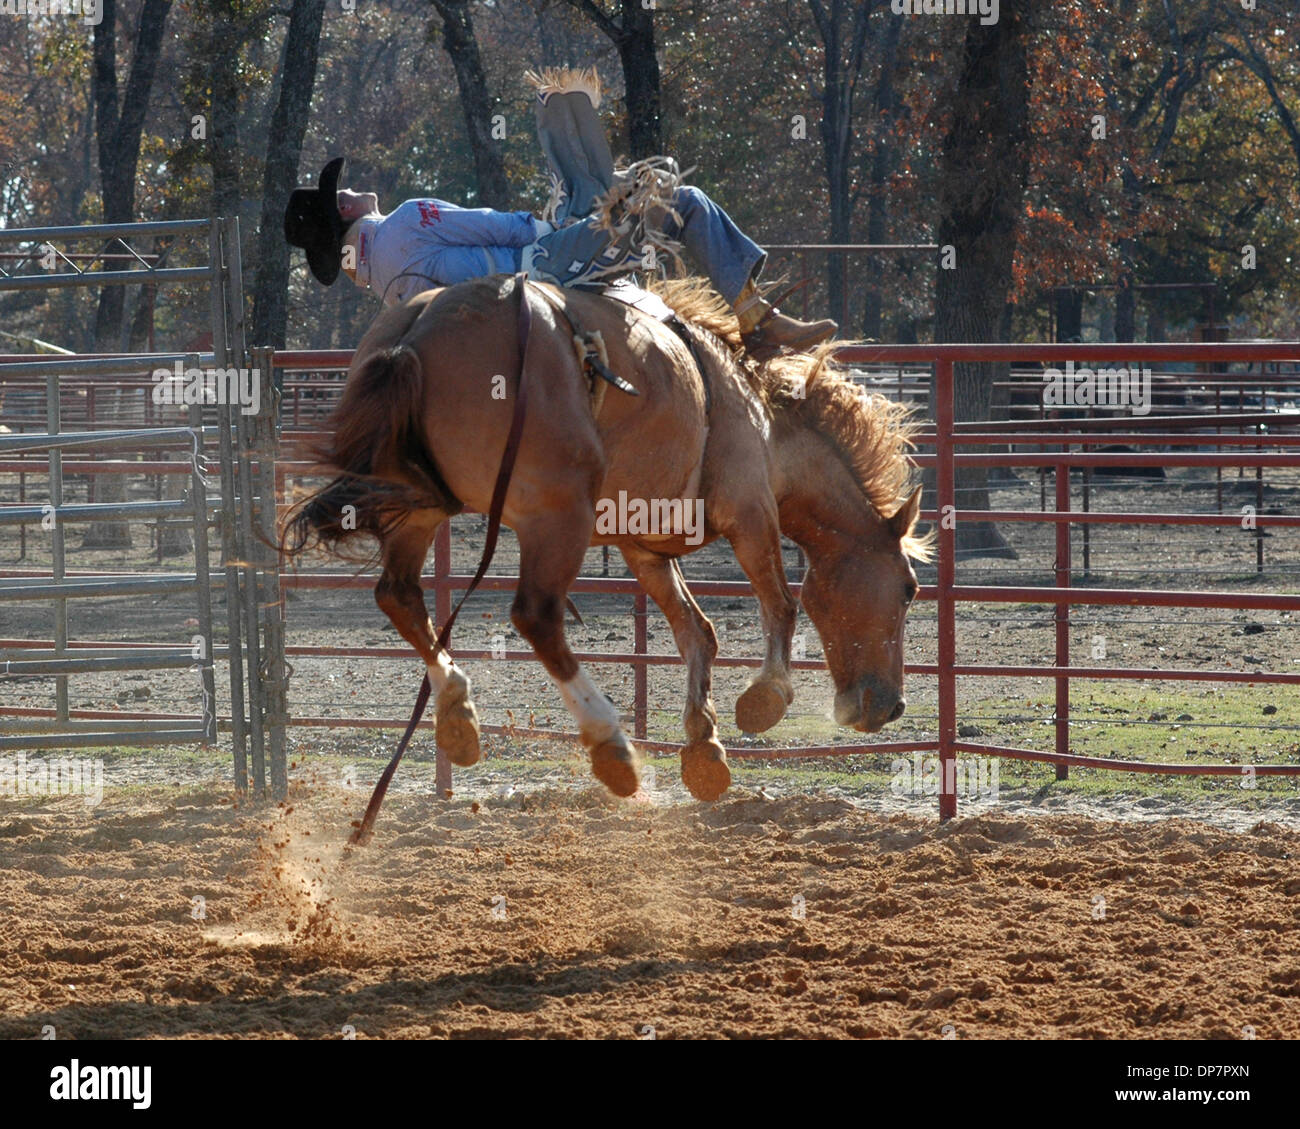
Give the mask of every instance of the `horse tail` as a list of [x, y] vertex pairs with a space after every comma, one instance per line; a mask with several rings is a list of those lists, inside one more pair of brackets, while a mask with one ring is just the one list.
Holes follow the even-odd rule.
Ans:
[[366, 475], [421, 465], [431, 459], [422, 432], [423, 398], [423, 374], [417, 353], [408, 346], [400, 344], [372, 355], [351, 375], [332, 420], [333, 436], [328, 456], [330, 464], [345, 474]]
[[[331, 439], [313, 452], [321, 471], [336, 475], [328, 485], [304, 496], [292, 507], [283, 524], [278, 549], [291, 559], [316, 546], [343, 557], [355, 557], [348, 542], [365, 535], [380, 540], [402, 523], [412, 509], [434, 507], [452, 515], [462, 508], [442, 479], [423, 431], [424, 381], [419, 356], [410, 346], [398, 345], [375, 353], [352, 373], [330, 421]], [[373, 560], [373, 553], [358, 559]]]

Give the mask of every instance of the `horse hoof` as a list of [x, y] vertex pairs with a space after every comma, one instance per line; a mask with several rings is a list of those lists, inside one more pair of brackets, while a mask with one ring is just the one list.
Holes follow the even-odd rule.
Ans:
[[452, 763], [461, 767], [468, 767], [477, 763], [481, 756], [479, 723], [476, 710], [472, 702], [463, 697], [454, 702], [439, 706], [436, 718], [435, 740], [437, 748], [444, 752]]
[[690, 743], [681, 751], [681, 769], [682, 781], [695, 799], [706, 802], [717, 801], [730, 786], [731, 776], [723, 748], [716, 740], [709, 739]]
[[603, 742], [591, 749], [590, 758], [593, 773], [614, 795], [625, 798], [630, 797], [638, 791], [639, 783], [636, 761], [632, 748], [621, 735], [614, 739]]
[[789, 702], [775, 683], [767, 681], [753, 683], [738, 699], [735, 709], [735, 720], [739, 729], [748, 734], [762, 733], [774, 727], [785, 715]]

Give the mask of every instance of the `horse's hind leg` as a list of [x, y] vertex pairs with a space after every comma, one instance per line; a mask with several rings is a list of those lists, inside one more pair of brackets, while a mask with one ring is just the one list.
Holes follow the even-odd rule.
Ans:
[[434, 691], [436, 711], [436, 744], [455, 765], [468, 766], [476, 763], [480, 756], [479, 725], [476, 710], [469, 696], [469, 681], [444, 650], [434, 655], [435, 635], [419, 582], [425, 559], [436, 532], [446, 517], [437, 511], [421, 511], [411, 515], [397, 530], [384, 538], [382, 548], [383, 571], [375, 590], [376, 601], [398, 631], [424, 659]]
[[563, 620], [566, 594], [580, 570], [594, 525], [594, 512], [588, 504], [565, 514], [552, 513], [515, 525], [520, 548], [520, 579], [512, 609], [512, 623], [531, 646], [558, 686], [567, 708], [577, 722], [582, 743], [588, 750], [594, 775], [616, 795], [627, 797], [637, 792], [638, 778], [634, 752], [621, 728], [616, 708], [588, 678], [566, 642]]
[[775, 504], [769, 499], [754, 499], [748, 507], [736, 507], [729, 520], [717, 524], [733, 546], [738, 562], [750, 581], [759, 603], [766, 648], [763, 666], [737, 701], [735, 711], [736, 725], [745, 733], [765, 732], [781, 720], [794, 697], [789, 665], [793, 635], [798, 609], [785, 577]]
[[689, 742], [681, 752], [682, 781], [695, 798], [705, 801], [718, 800], [730, 784], [730, 773], [723, 748], [717, 738], [717, 717], [711, 694], [711, 665], [717, 653], [717, 640], [712, 625], [689, 592], [677, 562], [643, 549], [629, 547], [622, 550], [624, 558], [641, 585], [662, 610], [672, 628], [679, 652], [687, 664], [687, 695], [682, 717]]

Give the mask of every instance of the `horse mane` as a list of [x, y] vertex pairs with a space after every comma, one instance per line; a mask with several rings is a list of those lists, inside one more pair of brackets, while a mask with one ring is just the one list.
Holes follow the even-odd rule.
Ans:
[[[784, 413], [800, 419], [829, 438], [878, 514], [884, 519], [892, 515], [906, 498], [914, 465], [908, 455], [919, 427], [910, 406], [866, 391], [843, 375], [843, 370], [833, 359], [834, 352], [848, 343], [832, 340], [807, 353], [793, 353], [776, 356], [757, 368], [764, 400], [773, 414]], [[901, 538], [902, 553], [919, 560], [931, 559], [933, 537], [917, 537], [910, 527]]]
[[659, 297], [682, 319], [712, 334], [720, 340], [737, 360], [744, 354], [739, 322], [734, 312], [722, 296], [705, 280], [696, 276], [671, 279], [652, 278], [647, 288]]
[[[828, 437], [881, 518], [891, 516], [905, 499], [913, 464], [908, 456], [918, 427], [910, 407], [878, 395], [867, 394], [844, 375], [844, 369], [833, 360], [833, 353], [848, 342], [831, 340], [811, 352], [782, 354], [760, 363], [745, 355], [737, 318], [726, 302], [704, 279], [652, 279], [648, 287], [682, 318], [716, 336], [728, 348], [750, 386], [772, 415], [797, 419]], [[932, 536], [918, 537], [909, 529], [900, 541], [903, 553], [916, 559], [929, 560], [932, 554]]]

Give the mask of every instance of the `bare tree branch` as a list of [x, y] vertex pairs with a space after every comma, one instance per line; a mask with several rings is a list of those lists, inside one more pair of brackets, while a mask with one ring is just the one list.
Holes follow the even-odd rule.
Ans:
[[1275, 79], [1267, 60], [1257, 49], [1246, 30], [1234, 14], [1233, 21], [1248, 51], [1244, 54], [1230, 43], [1224, 43], [1227, 54], [1241, 62], [1263, 83], [1283, 128], [1287, 135], [1297, 161], [1300, 166], [1300, 128], [1277, 87]]
[[831, 24], [822, 0], [808, 0], [809, 5], [820, 35], [825, 42], [831, 34]]
[[624, 36], [624, 30], [617, 21], [592, 0], [565, 0], [566, 3], [587, 15], [615, 44], [619, 44]]

